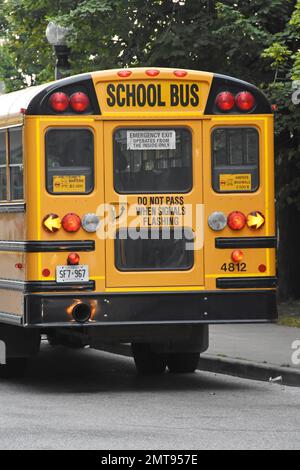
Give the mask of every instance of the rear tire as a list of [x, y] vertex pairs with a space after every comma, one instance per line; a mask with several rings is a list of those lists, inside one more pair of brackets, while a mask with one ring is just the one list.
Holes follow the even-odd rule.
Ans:
[[132, 351], [136, 367], [139, 374], [144, 375], [159, 375], [164, 373], [166, 369], [166, 361], [164, 355], [156, 353], [152, 350], [149, 344], [137, 343], [132, 343]]
[[28, 358], [8, 358], [5, 365], [0, 365], [0, 378], [15, 378], [22, 377], [24, 374], [26, 370], [28, 362]]
[[167, 365], [170, 372], [171, 373], [185, 374], [186, 373], [194, 373], [197, 368], [200, 356], [200, 353], [196, 352], [197, 353], [191, 352], [193, 353], [173, 353], [168, 355], [167, 361]]

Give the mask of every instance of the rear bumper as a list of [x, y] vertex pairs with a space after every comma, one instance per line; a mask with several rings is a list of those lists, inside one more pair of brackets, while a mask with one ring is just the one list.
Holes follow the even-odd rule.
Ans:
[[[52, 327], [83, 327], [107, 326], [151, 325], [174, 324], [172, 325], [189, 324], [275, 322], [277, 319], [276, 290], [242, 290], [236, 291], [230, 290], [220, 292], [216, 291], [211, 292], [157, 293], [120, 293], [108, 294], [100, 293], [96, 294], [82, 293], [78, 295], [71, 294], [25, 294], [25, 312], [23, 325], [29, 327], [47, 328]], [[84, 324], [75, 322], [72, 316], [72, 309], [79, 301], [91, 305], [92, 318]]]

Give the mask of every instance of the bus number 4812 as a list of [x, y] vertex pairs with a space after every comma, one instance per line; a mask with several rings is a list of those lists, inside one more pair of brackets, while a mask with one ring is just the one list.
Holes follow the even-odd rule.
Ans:
[[247, 271], [247, 267], [246, 263], [225, 263], [221, 266], [221, 270], [225, 272], [235, 272], [233, 271], [243, 272]]

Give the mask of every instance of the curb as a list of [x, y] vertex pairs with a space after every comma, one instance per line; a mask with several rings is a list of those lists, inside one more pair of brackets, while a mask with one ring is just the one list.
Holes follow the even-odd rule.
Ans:
[[282, 380], [275, 381], [281, 384], [289, 386], [300, 387], [300, 369], [298, 370], [293, 368], [276, 366], [268, 364], [260, 363], [237, 359], [219, 357], [219, 356], [205, 354], [200, 359], [198, 367], [199, 370], [234, 376], [249, 379], [263, 381], [272, 381], [269, 379], [273, 379], [281, 377]]
[[[282, 379], [276, 380], [276, 383], [288, 386], [300, 387], [300, 370], [294, 368], [284, 367], [238, 359], [205, 354], [199, 358], [198, 370], [233, 376], [248, 379], [268, 382], [274, 379], [281, 377]], [[130, 357], [132, 357], [131, 348], [128, 344], [121, 345], [107, 346], [101, 349], [114, 354]]]

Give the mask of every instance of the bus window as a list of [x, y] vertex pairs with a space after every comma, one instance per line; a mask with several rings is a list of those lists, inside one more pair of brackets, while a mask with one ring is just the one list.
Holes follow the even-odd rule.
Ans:
[[1, 130], [0, 135], [0, 201], [6, 201], [7, 199], [7, 181], [6, 160], [6, 132]]
[[182, 128], [172, 128], [158, 129], [150, 128], [146, 129], [136, 128], [123, 128], [116, 131], [114, 135], [114, 182], [115, 190], [120, 193], [184, 193], [189, 191], [192, 187], [192, 138], [191, 133], [188, 129]]
[[22, 133], [22, 128], [12, 128], [8, 130], [9, 134], [9, 156], [10, 178], [10, 184], [11, 200], [23, 200], [23, 156]]
[[138, 239], [129, 237], [126, 227], [118, 231], [115, 243], [115, 262], [117, 269], [124, 271], [128, 270], [133, 271], [178, 270], [187, 270], [192, 268], [194, 263], [194, 251], [187, 248], [187, 243], [192, 243], [194, 236], [192, 230], [186, 228], [178, 231], [171, 229], [165, 237], [161, 229], [153, 229], [141, 228]]
[[91, 130], [79, 128], [58, 128], [47, 130], [45, 141], [46, 149], [46, 165], [47, 189], [50, 193], [54, 194], [87, 194], [92, 192], [94, 188], [94, 137]]
[[247, 192], [252, 192], [257, 190], [259, 185], [259, 135], [257, 130], [252, 127], [239, 127], [235, 128], [231, 127], [215, 128], [212, 134], [212, 179], [213, 189], [218, 192], [232, 192], [236, 191]]

